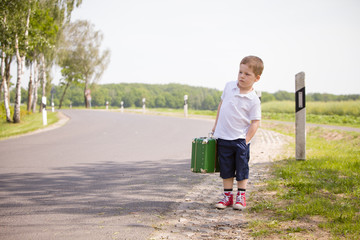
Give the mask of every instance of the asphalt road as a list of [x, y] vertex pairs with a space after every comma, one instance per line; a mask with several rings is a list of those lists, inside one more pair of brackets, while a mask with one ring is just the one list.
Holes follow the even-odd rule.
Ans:
[[191, 141], [193, 137], [205, 136], [212, 127], [213, 121], [101, 111], [70, 110], [63, 112], [71, 118], [65, 126], [43, 133], [0, 141], [0, 239], [138, 239], [147, 239], [158, 222], [162, 221], [175, 207], [192, 187], [202, 179], [202, 175], [190, 172]]

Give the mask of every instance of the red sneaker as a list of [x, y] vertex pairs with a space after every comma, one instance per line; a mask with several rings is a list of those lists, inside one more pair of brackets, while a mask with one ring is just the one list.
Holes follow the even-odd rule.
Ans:
[[223, 193], [223, 199], [216, 204], [216, 208], [223, 209], [227, 207], [228, 206], [234, 205], [233, 204], [233, 196], [232, 192], [226, 192], [228, 193]]
[[233, 207], [234, 209], [241, 210], [246, 208], [246, 201], [245, 192], [238, 192], [236, 198], [236, 202]]

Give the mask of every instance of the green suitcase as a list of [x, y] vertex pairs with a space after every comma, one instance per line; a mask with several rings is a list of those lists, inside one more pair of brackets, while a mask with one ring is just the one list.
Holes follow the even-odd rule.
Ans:
[[199, 137], [201, 138], [197, 138], [193, 139], [192, 144], [191, 168], [192, 173], [193, 172], [199, 173], [209, 173], [218, 172], [220, 171], [217, 154], [217, 150], [216, 139], [215, 139], [211, 137], [205, 138], [207, 137]]

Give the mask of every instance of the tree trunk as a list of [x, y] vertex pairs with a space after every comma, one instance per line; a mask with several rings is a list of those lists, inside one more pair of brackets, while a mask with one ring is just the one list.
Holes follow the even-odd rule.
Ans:
[[[42, 97], [46, 96], [46, 73], [45, 62], [45, 58], [43, 53], [40, 54], [41, 58], [41, 62], [42, 74]], [[43, 106], [43, 104], [40, 104], [40, 108], [39, 112], [42, 112]]]
[[19, 35], [15, 34], [15, 48], [16, 52], [17, 68], [17, 78], [15, 94], [15, 102], [14, 109], [13, 122], [15, 123], [19, 123], [20, 121], [20, 114], [21, 94], [21, 82], [23, 74], [23, 60], [20, 55], [18, 44], [18, 36]]
[[[14, 112], [13, 119], [14, 123], [19, 123], [20, 121], [20, 115], [21, 95], [21, 82], [24, 72], [25, 54], [25, 52], [23, 56], [20, 56], [20, 53], [18, 41], [18, 35], [16, 32], [15, 37], [15, 45], [17, 64], [17, 75], [16, 92], [15, 99]], [[27, 49], [28, 45], [28, 41], [27, 39], [30, 20], [31, 8], [29, 8], [29, 9], [26, 22], [25, 35], [24, 33], [25, 39], [25, 49]]]
[[61, 98], [60, 101], [59, 105], [59, 109], [61, 109], [63, 100], [67, 90], [70, 85], [70, 82], [67, 83]]
[[89, 88], [88, 84], [89, 86], [87, 79], [85, 82], [84, 97], [85, 103], [85, 107], [88, 108], [90, 107], [90, 104], [88, 100], [89, 94]]
[[[7, 90], [9, 94], [10, 80], [11, 80], [10, 77], [10, 69], [12, 61], [12, 56], [6, 56], [5, 61], [5, 78], [7, 85]], [[10, 98], [8, 98], [8, 101], [10, 101]], [[9, 95], [8, 97], [10, 97]]]
[[[3, 69], [1, 69], [1, 79], [0, 94], [0, 100], [2, 97], [3, 88], [3, 84], [4, 78]], [[3, 62], [3, 58], [2, 60], [2, 64], [5, 64]], [[4, 68], [2, 66], [1, 64], [1, 68]]]
[[36, 112], [36, 108], [38, 96], [38, 84], [39, 80], [38, 76], [39, 68], [39, 64], [38, 66], [37, 61], [35, 58], [34, 63], [34, 82], [33, 97], [32, 108], [32, 112]]
[[29, 81], [28, 90], [28, 94], [27, 111], [29, 111], [30, 113], [32, 104], [33, 88], [33, 65], [31, 61], [30, 63], [30, 67], [29, 65], [30, 71]]
[[9, 99], [8, 95], [9, 95], [6, 78], [5, 77], [5, 53], [3, 49], [2, 54], [1, 71], [2, 82], [2, 86], [4, 90], [3, 89], [4, 95], [4, 103], [6, 114], [6, 121], [8, 122], [12, 122], [11, 119], [10, 112]]

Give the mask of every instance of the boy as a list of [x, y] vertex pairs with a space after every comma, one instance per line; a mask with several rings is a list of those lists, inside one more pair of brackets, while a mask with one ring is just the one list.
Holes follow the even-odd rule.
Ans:
[[[219, 104], [215, 124], [212, 130], [215, 138], [217, 138], [220, 169], [220, 176], [223, 180], [224, 191], [222, 200], [215, 205], [217, 208], [222, 209], [232, 205], [234, 209], [242, 210], [246, 208], [245, 192], [249, 175], [250, 141], [255, 134], [259, 126], [261, 117], [261, 112], [260, 101], [253, 88], [253, 84], [259, 80], [264, 67], [263, 62], [259, 57], [253, 56], [248, 56], [243, 58], [240, 64], [240, 68], [237, 81], [229, 82], [226, 85]], [[238, 190], [235, 203], [233, 206], [233, 180], [236, 176]]]

